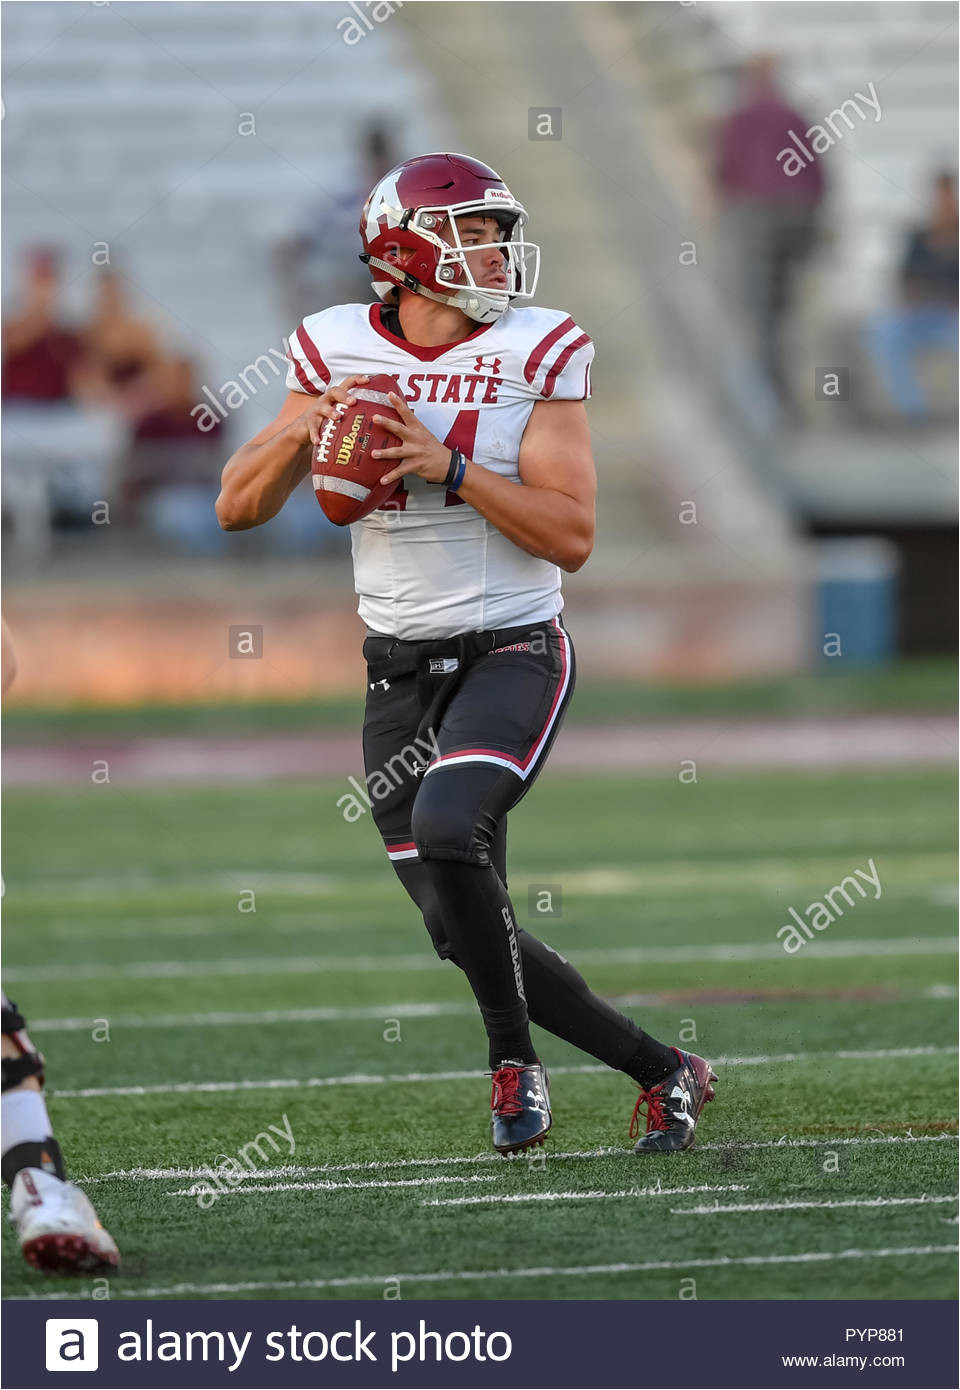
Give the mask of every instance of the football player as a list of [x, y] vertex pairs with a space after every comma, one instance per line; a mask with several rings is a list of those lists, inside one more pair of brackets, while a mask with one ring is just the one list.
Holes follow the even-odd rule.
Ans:
[[[216, 511], [224, 529], [244, 529], [269, 521], [312, 467], [312, 448], [339, 403], [354, 404], [350, 391], [376, 372], [393, 376], [398, 389], [385, 398], [402, 417], [388, 426], [401, 442], [382, 451], [383, 481], [397, 484], [385, 503], [350, 528], [368, 679], [363, 745], [368, 785], [378, 784], [373, 816], [399, 880], [422, 913], [437, 954], [461, 967], [475, 995], [487, 1034], [494, 1148], [507, 1155], [543, 1141], [552, 1123], [546, 1071], [530, 1039], [531, 1021], [634, 1079], [640, 1087], [631, 1133], [646, 1110], [646, 1131], [635, 1146], [640, 1153], [687, 1149], [715, 1078], [705, 1060], [660, 1043], [593, 993], [572, 963], [520, 926], [506, 887], [506, 821], [544, 765], [573, 693], [576, 668], [572, 640], [562, 620], [561, 571], [578, 571], [594, 545], [595, 476], [585, 404], [590, 395], [591, 340], [565, 312], [530, 306], [539, 272], [539, 247], [526, 239], [527, 213], [494, 170], [465, 155], [438, 152], [405, 161], [376, 184], [361, 214], [362, 259], [371, 268], [375, 303], [338, 305], [306, 317], [289, 340], [288, 396], [276, 420], [239, 449], [226, 464]], [[420, 765], [403, 777], [382, 775], [403, 762], [411, 747], [424, 750]]]
[[[36, 1268], [53, 1273], [87, 1272], [115, 1267], [119, 1262], [118, 1249], [84, 1193], [66, 1180], [62, 1152], [53, 1134], [43, 1095], [44, 1062], [25, 1030], [25, 1022], [14, 1003], [2, 993], [2, 1095], [0, 1099], [0, 1127], [2, 1131], [2, 1179], [11, 1189], [10, 1212], [25, 1259]], [[16, 674], [16, 657], [6, 620], [0, 618], [2, 645], [2, 693], [6, 693]]]

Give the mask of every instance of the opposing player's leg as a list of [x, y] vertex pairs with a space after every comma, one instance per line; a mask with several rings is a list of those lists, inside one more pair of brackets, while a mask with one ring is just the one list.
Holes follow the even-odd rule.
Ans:
[[17, 1228], [21, 1248], [27, 1261], [38, 1269], [60, 1273], [82, 1272], [114, 1267], [120, 1262], [116, 1245], [100, 1223], [91, 1202], [81, 1190], [66, 1180], [62, 1154], [53, 1134], [42, 1092], [44, 1073], [43, 1058], [33, 1046], [17, 1007], [2, 995], [2, 1177], [11, 1190], [10, 1216]]

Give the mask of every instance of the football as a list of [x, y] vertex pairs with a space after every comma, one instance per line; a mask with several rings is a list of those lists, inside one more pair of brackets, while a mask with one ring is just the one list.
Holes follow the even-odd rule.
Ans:
[[374, 423], [373, 417], [379, 414], [398, 421], [402, 418], [389, 401], [388, 393], [397, 391], [397, 381], [385, 374], [380, 374], [350, 391], [357, 401], [354, 406], [336, 404], [337, 418], [326, 421], [314, 454], [312, 472], [316, 497], [328, 519], [336, 525], [345, 526], [359, 520], [381, 505], [397, 487], [396, 483], [381, 485], [380, 477], [396, 465], [396, 460], [373, 458], [372, 450], [396, 446], [401, 441], [383, 426]]

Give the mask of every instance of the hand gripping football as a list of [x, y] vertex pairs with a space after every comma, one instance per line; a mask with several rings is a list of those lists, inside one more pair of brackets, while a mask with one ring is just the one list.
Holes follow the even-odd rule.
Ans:
[[397, 421], [402, 418], [388, 400], [388, 392], [397, 392], [397, 382], [391, 377], [381, 373], [352, 388], [349, 394], [357, 399], [355, 406], [336, 403], [337, 418], [326, 420], [314, 453], [312, 468], [313, 484], [319, 504], [330, 521], [337, 525], [346, 526], [363, 518], [382, 504], [395, 490], [397, 483], [380, 484], [380, 477], [397, 465], [395, 460], [373, 458], [372, 450], [397, 446], [401, 441], [382, 425], [374, 424], [373, 417], [378, 414]]

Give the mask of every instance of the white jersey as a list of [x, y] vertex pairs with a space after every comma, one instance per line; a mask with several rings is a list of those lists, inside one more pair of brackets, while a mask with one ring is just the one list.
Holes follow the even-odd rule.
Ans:
[[[591, 339], [562, 311], [531, 307], [507, 308], [500, 318], [451, 346], [419, 347], [393, 334], [383, 325], [379, 303], [338, 305], [306, 318], [289, 341], [288, 389], [319, 395], [351, 374], [391, 374], [413, 413], [440, 441], [501, 476], [519, 484], [519, 447], [530, 413], [538, 400], [586, 400], [590, 395]], [[463, 633], [551, 620], [563, 606], [558, 567], [519, 548], [458, 495], [409, 475], [384, 505], [350, 527], [359, 613], [370, 629], [409, 640], [441, 638]]]

